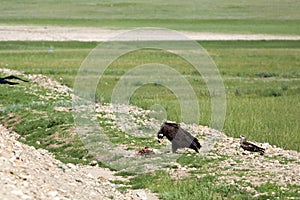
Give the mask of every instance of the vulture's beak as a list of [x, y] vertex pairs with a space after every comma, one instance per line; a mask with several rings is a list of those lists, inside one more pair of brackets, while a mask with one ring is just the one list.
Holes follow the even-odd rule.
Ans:
[[157, 141], [158, 139], [158, 143], [161, 143], [161, 141], [164, 135], [162, 134], [158, 134], [157, 138], [158, 137]]

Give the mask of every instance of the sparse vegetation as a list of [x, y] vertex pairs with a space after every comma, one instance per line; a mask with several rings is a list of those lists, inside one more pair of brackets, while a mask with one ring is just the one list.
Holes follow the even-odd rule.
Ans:
[[[27, 83], [23, 85], [13, 87], [5, 85], [1, 85], [0, 90], [1, 95], [6, 97], [1, 99], [1, 104], [6, 105], [1, 111], [0, 119], [1, 123], [11, 128], [21, 136], [19, 141], [35, 147], [46, 149], [53, 153], [57, 158], [66, 163], [89, 163], [92, 158], [88, 153], [81, 141], [72, 129], [74, 125], [72, 113], [68, 112], [58, 111], [54, 109], [58, 102], [52, 102], [52, 100], [45, 101], [38, 98], [38, 95], [46, 93], [45, 89], [40, 88], [39, 94], [33, 94], [30, 90], [30, 87], [35, 87], [34, 83]], [[9, 102], [15, 103], [13, 102], [17, 100], [19, 104], [14, 104], [10, 105]]]

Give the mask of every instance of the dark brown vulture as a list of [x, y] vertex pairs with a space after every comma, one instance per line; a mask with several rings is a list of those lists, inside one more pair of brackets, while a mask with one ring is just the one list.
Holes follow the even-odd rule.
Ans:
[[0, 84], [4, 84], [15, 85], [20, 83], [15, 82], [7, 81], [13, 79], [20, 80], [24, 82], [28, 82], [29, 81], [20, 78], [13, 75], [8, 76], [3, 78], [0, 78]]
[[172, 144], [172, 152], [174, 153], [176, 152], [178, 148], [190, 148], [194, 150], [198, 153], [200, 152], [197, 150], [201, 148], [201, 146], [198, 140], [198, 139], [193, 136], [188, 132], [181, 128], [179, 124], [174, 123], [164, 122], [161, 128], [157, 134], [158, 142], [161, 142], [161, 139], [165, 136]]

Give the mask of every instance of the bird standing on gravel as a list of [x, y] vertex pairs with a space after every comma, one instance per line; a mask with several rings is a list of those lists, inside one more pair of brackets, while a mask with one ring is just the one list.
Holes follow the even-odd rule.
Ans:
[[246, 141], [246, 137], [242, 135], [240, 137], [241, 141], [240, 139], [240, 146], [245, 150], [253, 152], [259, 152], [261, 156], [262, 155], [263, 155], [265, 151], [265, 149], [257, 146], [256, 145]]

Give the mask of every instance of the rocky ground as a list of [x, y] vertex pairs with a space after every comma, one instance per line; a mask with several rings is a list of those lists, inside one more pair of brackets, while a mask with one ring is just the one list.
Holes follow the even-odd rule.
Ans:
[[21, 143], [16, 140], [18, 135], [9, 131], [0, 124], [0, 199], [4, 200], [21, 199], [77, 199], [157, 199], [154, 195], [147, 191], [142, 190], [136, 191], [130, 191], [125, 194], [120, 193], [116, 188], [118, 187], [108, 180], [118, 179], [108, 169], [102, 169], [97, 166], [85, 166], [81, 165], [65, 164], [55, 159], [53, 155], [45, 150], [32, 147]]
[[[117, 186], [108, 180], [119, 179], [108, 170], [100, 168], [97, 166], [88, 166], [68, 164], [64, 164], [54, 158], [48, 151], [28, 146], [17, 141], [18, 135], [11, 131], [0, 125], [0, 199], [114, 199], [158, 199], [155, 195], [145, 190], [128, 190], [127, 193], [121, 193], [117, 190]], [[266, 149], [264, 156], [242, 150], [239, 145], [239, 139], [226, 136], [224, 133], [209, 128], [204, 126], [186, 124], [182, 123], [181, 126], [195, 135], [203, 146], [199, 155], [209, 159], [221, 159], [223, 162], [213, 162], [208, 170], [211, 175], [218, 175], [219, 183], [224, 183], [236, 186], [243, 190], [251, 192], [258, 196], [263, 195], [254, 188], [265, 183], [274, 183], [278, 184], [283, 192], [288, 190], [288, 185], [293, 185], [300, 186], [300, 153], [292, 150], [285, 150], [267, 143], [259, 143], [253, 142]], [[154, 119], [148, 117], [151, 111], [146, 111], [134, 106], [118, 105], [100, 105], [96, 104], [95, 110], [96, 112], [95, 117], [99, 116], [105, 119], [110, 119], [108, 125], [112, 128], [126, 133], [133, 132], [138, 135], [144, 134], [145, 127], [150, 127], [155, 130], [159, 129], [159, 123]], [[42, 75], [36, 75], [24, 74], [20, 72], [7, 69], [1, 69], [0, 72], [7, 74], [21, 75], [30, 81], [55, 92], [47, 94], [49, 97], [55, 95], [62, 95], [71, 96], [70, 89]], [[196, 169], [178, 165], [178, 168], [167, 169], [174, 178], [180, 178], [187, 175]], [[183, 151], [189, 155], [194, 153], [188, 150]], [[66, 109], [72, 110], [70, 108], [62, 107], [56, 109]], [[202, 175], [197, 175], [200, 179]]]

